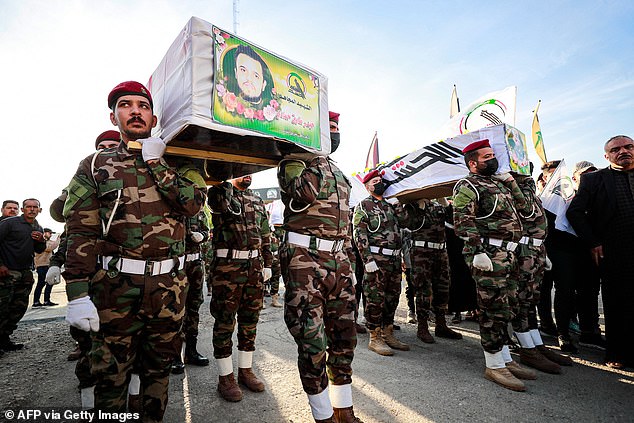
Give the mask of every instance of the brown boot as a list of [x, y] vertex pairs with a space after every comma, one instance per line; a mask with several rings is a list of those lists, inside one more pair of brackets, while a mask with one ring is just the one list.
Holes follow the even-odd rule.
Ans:
[[343, 408], [334, 408], [334, 418], [337, 423], [363, 423], [359, 418], [354, 415], [353, 406]]
[[442, 311], [441, 313], [436, 313], [435, 331], [435, 335], [438, 337], [450, 339], [458, 340], [463, 338], [462, 334], [459, 333], [451, 329], [447, 326], [445, 315]]
[[315, 422], [318, 423], [337, 423], [337, 420], [335, 420], [335, 415], [333, 414], [332, 416], [326, 419], [315, 419]]
[[428, 324], [428, 320], [420, 318], [418, 320], [418, 325], [417, 336], [422, 342], [430, 344], [435, 343], [435, 340], [429, 331]]
[[265, 386], [263, 382], [259, 380], [255, 374], [253, 373], [252, 368], [239, 368], [238, 373], [238, 382], [243, 385], [247, 387], [250, 391], [255, 392], [262, 392], [265, 390]]
[[536, 380], [537, 376], [534, 371], [520, 366], [516, 361], [506, 362], [506, 367], [513, 375], [519, 379], [530, 380]]
[[410, 350], [409, 345], [402, 342], [395, 338], [393, 332], [394, 330], [393, 325], [389, 325], [383, 328], [382, 335], [383, 339], [387, 345], [391, 348], [406, 351]]
[[376, 352], [378, 354], [385, 356], [392, 356], [393, 352], [389, 346], [384, 342], [381, 332], [381, 328], [379, 327], [373, 330], [370, 330], [370, 338], [368, 348], [372, 351]]
[[508, 389], [521, 392], [527, 390], [523, 382], [515, 377], [507, 368], [502, 368], [496, 369], [486, 368], [485, 373], [485, 378], [494, 382]]
[[283, 307], [283, 305], [279, 300], [279, 294], [273, 294], [271, 298], [271, 306], [274, 307], [279, 308]]
[[558, 364], [553, 362], [549, 360], [545, 357], [535, 348], [520, 348], [520, 359], [521, 363], [534, 368], [541, 371], [552, 374], [561, 374], [561, 368]]
[[562, 366], [573, 366], [573, 361], [570, 357], [561, 354], [555, 351], [548, 348], [544, 345], [535, 346], [539, 352], [545, 357], [549, 360], [553, 362]]
[[233, 372], [228, 375], [224, 376], [219, 376], [219, 381], [217, 389], [221, 397], [227, 401], [232, 402], [237, 402], [241, 401], [242, 397], [242, 392], [235, 380]]

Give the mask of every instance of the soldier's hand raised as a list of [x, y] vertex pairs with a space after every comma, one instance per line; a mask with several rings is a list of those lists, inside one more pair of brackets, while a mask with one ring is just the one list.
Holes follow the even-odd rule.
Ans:
[[482, 271], [493, 271], [493, 265], [491, 261], [491, 260], [486, 253], [479, 253], [474, 256], [473, 263], [473, 267], [474, 267]]
[[143, 160], [147, 162], [149, 161], [158, 160], [162, 157], [164, 153], [166, 148], [166, 144], [161, 138], [155, 137], [148, 138], [135, 140], [142, 144], [142, 154]]

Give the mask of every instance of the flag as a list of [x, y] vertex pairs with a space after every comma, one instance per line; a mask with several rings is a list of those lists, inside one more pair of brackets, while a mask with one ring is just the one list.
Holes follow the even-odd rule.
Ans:
[[458, 100], [456, 85], [454, 84], [451, 97], [450, 112], [450, 118], [453, 118], [452, 117], [460, 112], [459, 99]]
[[538, 117], [538, 110], [541, 103], [540, 99], [534, 111], [534, 115], [532, 125], [532, 135], [534, 147], [537, 154], [541, 160], [543, 165], [547, 161], [544, 144], [541, 130]]
[[488, 93], [474, 101], [460, 112], [456, 114], [436, 133], [432, 142], [448, 139], [476, 130], [486, 127], [502, 124], [507, 124], [514, 127], [515, 123], [516, 96], [517, 86], [511, 86], [502, 90]]
[[544, 208], [552, 213], [556, 215], [555, 228], [559, 230], [568, 232], [576, 236], [576, 234], [566, 217], [566, 212], [575, 194], [573, 182], [569, 175], [565, 160], [561, 160], [560, 164], [550, 177], [540, 196]]
[[378, 139], [377, 132], [375, 132], [369, 148], [366, 160], [365, 169], [372, 169], [376, 167], [379, 163], [379, 154]]

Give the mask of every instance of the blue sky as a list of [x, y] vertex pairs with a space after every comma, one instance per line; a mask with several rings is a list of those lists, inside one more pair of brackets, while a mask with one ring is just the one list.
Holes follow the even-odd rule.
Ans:
[[[634, 135], [634, 3], [626, 1], [501, 2], [434, 1], [270, 1], [239, 0], [238, 35], [267, 49], [313, 68], [329, 78], [329, 107], [341, 113], [342, 147], [332, 156], [348, 174], [361, 169], [372, 135], [378, 130], [382, 160], [389, 160], [427, 144], [431, 134], [448, 120], [450, 93], [455, 83], [463, 106], [486, 93], [514, 85], [518, 86], [516, 126], [529, 137], [533, 109], [541, 98], [540, 118], [548, 159], [565, 158], [570, 165], [585, 159], [605, 167], [602, 145], [612, 134]], [[1, 77], [3, 135], [0, 175], [3, 181], [0, 197], [20, 200], [33, 196], [40, 198], [46, 209], [72, 176], [79, 161], [91, 152], [95, 136], [109, 128], [106, 94], [120, 81], [134, 79], [145, 83], [188, 18], [196, 16], [233, 31], [232, 1], [63, 1], [3, 0], [0, 19]], [[254, 177], [254, 187], [276, 183], [271, 171]], [[53, 225], [46, 214], [40, 221]]]

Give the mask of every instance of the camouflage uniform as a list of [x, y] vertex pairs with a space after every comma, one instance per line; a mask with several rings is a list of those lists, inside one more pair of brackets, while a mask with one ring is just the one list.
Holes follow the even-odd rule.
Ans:
[[285, 234], [284, 229], [280, 226], [276, 226], [273, 230], [271, 234], [271, 251], [273, 255], [272, 270], [272, 276], [270, 280], [270, 294], [274, 295], [278, 294], [279, 290], [279, 285], [281, 274], [281, 269], [279, 255], [279, 251], [281, 247], [282, 240], [284, 239]]
[[[460, 180], [454, 188], [454, 222], [456, 234], [465, 241], [463, 253], [477, 286], [478, 305], [481, 312], [479, 319], [481, 342], [485, 351], [493, 354], [502, 350], [503, 345], [509, 341], [507, 326], [513, 315], [512, 309], [517, 302], [516, 296], [517, 288], [517, 264], [516, 253], [517, 245], [522, 236], [522, 225], [516, 208], [525, 209], [526, 203], [515, 181], [505, 184], [491, 177], [472, 173]], [[485, 272], [472, 266], [474, 255], [486, 252], [493, 265], [493, 272]]]
[[[125, 410], [128, 384], [133, 363], [139, 363], [143, 397], [144, 421], [161, 421], [166, 407], [170, 366], [175, 355], [174, 341], [181, 327], [188, 284], [183, 270], [185, 229], [183, 218], [198, 213], [204, 201], [204, 193], [190, 181], [177, 175], [162, 159], [153, 163], [145, 163], [140, 154], [129, 152], [124, 142], [116, 148], [104, 150], [83, 160], [67, 189], [69, 195], [63, 207], [68, 238], [65, 276], [68, 301], [89, 295], [99, 312], [100, 330], [92, 335], [92, 347], [89, 355], [91, 372], [97, 379], [95, 390], [95, 408], [120, 412]], [[102, 269], [94, 273], [100, 256]]]
[[304, 391], [309, 395], [321, 394], [329, 385], [349, 385], [352, 381], [352, 362], [357, 341], [355, 327], [354, 315], [356, 304], [351, 265], [347, 251], [352, 248], [349, 233], [349, 197], [352, 185], [330, 159], [316, 156], [305, 168], [292, 170], [289, 164], [280, 166], [278, 177], [285, 206], [284, 227], [287, 233], [279, 255], [285, 287], [285, 322], [298, 347], [298, 368]]
[[525, 332], [531, 329], [538, 329], [536, 308], [539, 302], [540, 292], [540, 285], [544, 274], [546, 253], [544, 242], [547, 234], [547, 222], [545, 212], [540, 200], [536, 193], [536, 186], [534, 180], [529, 176], [516, 176], [516, 180], [530, 208], [530, 213], [526, 214], [518, 210], [523, 223], [524, 236], [520, 241], [518, 252], [518, 263], [519, 275], [518, 298], [519, 302], [517, 316], [512, 320], [514, 331], [519, 332]]
[[406, 204], [403, 208], [408, 219], [407, 225], [411, 231], [412, 245], [410, 257], [413, 273], [413, 284], [415, 289], [417, 320], [427, 319], [432, 307], [435, 314], [444, 316], [448, 309], [450, 281], [448, 256], [446, 248], [445, 227], [445, 220], [446, 212], [444, 207], [436, 203], [430, 202], [422, 211], [417, 203]]
[[215, 319], [213, 333], [214, 358], [220, 359], [232, 356], [232, 337], [237, 317], [238, 329], [237, 334], [239, 351], [255, 351], [256, 328], [263, 302], [263, 266], [271, 268], [272, 258], [270, 247], [270, 229], [263, 201], [249, 189], [242, 191], [235, 188], [228, 181], [209, 189], [209, 205], [212, 211], [213, 221], [213, 247], [216, 257], [211, 274], [212, 286], [211, 313]]
[[364, 272], [363, 284], [366, 302], [364, 312], [367, 328], [372, 331], [378, 327], [386, 327], [393, 324], [395, 312], [399, 301], [402, 275], [400, 250], [402, 241], [399, 225], [399, 216], [393, 206], [383, 199], [379, 200], [373, 197], [369, 197], [360, 202], [355, 208], [353, 220], [355, 243], [365, 264], [375, 261], [380, 271], [371, 273]]

